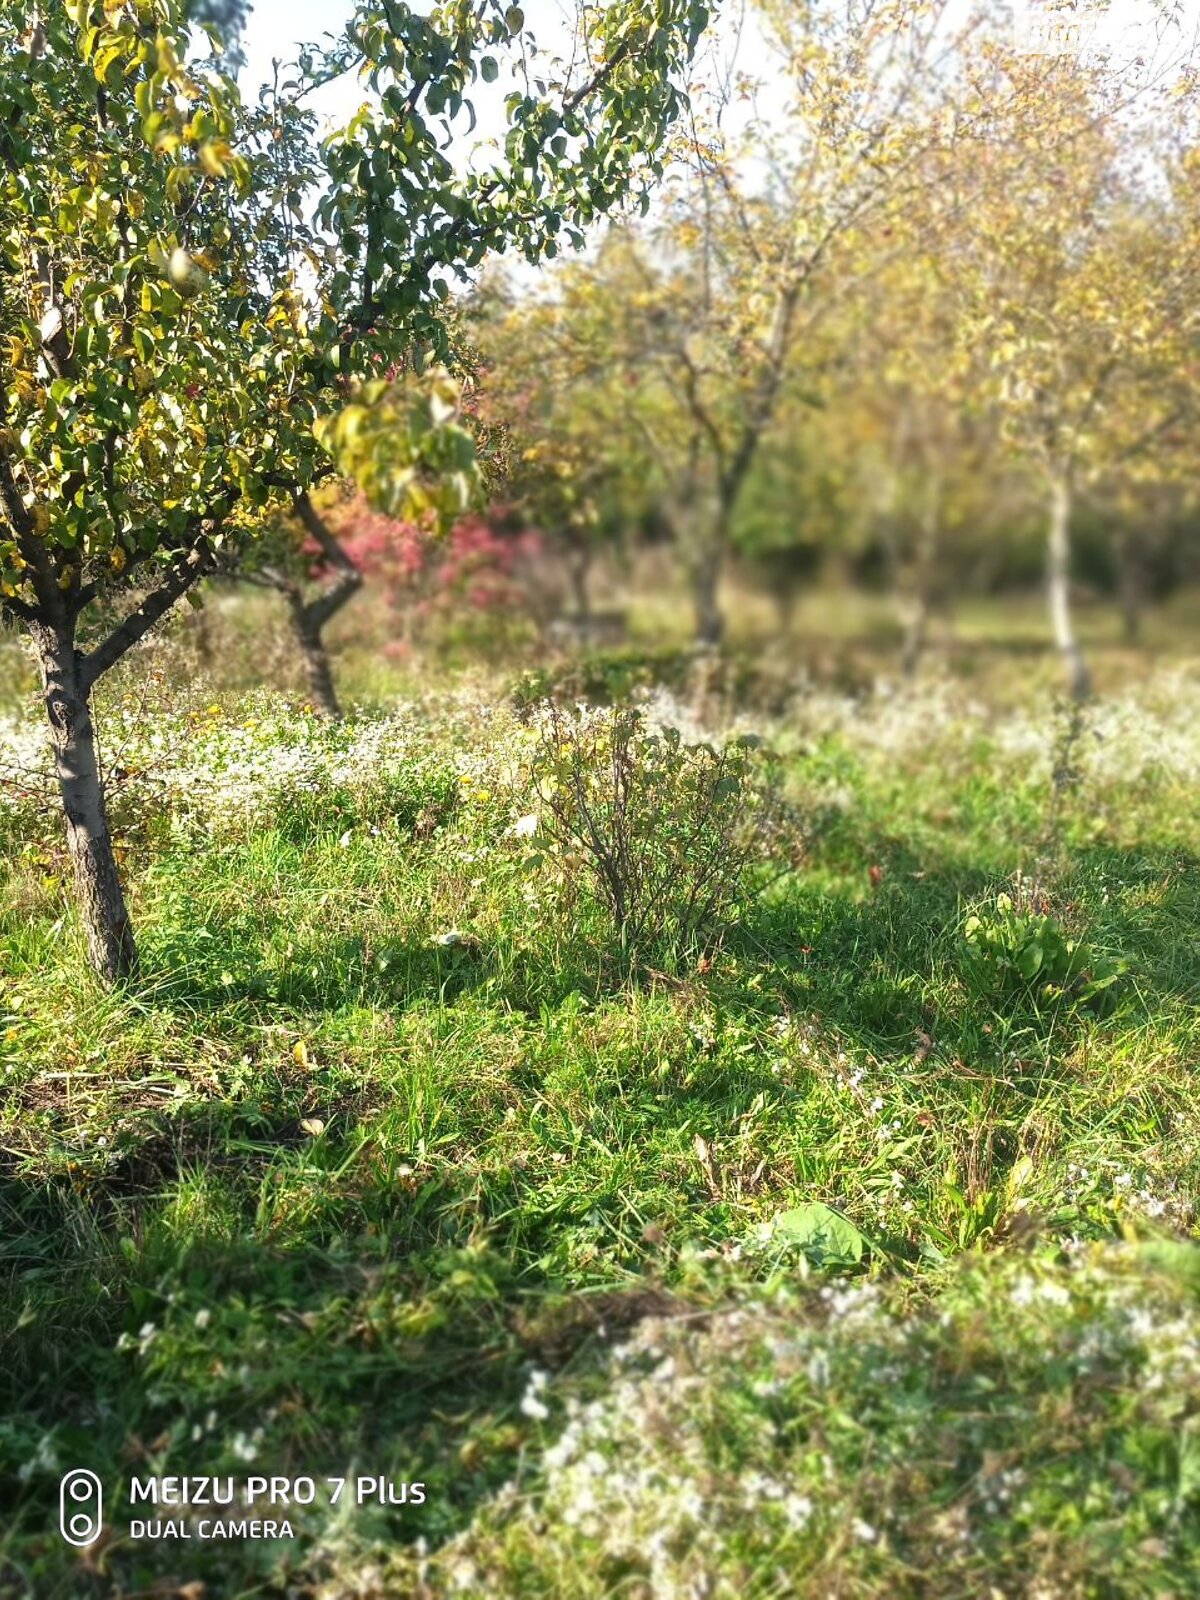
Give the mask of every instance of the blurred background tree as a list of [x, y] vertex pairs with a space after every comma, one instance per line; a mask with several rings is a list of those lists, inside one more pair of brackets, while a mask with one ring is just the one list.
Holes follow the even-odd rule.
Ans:
[[971, 204], [950, 236], [942, 236], [939, 272], [959, 301], [959, 347], [973, 365], [983, 348], [988, 364], [973, 386], [1001, 411], [1005, 443], [1035, 481], [1046, 510], [1046, 587], [1053, 632], [1073, 698], [1085, 698], [1092, 689], [1071, 606], [1072, 532], [1079, 499], [1093, 490], [1117, 464], [1146, 456], [1152, 441], [1163, 446], [1195, 404], [1192, 390], [1179, 385], [1196, 338], [1200, 253], [1186, 210], [1170, 206], [1164, 184], [1174, 157], [1161, 143], [1161, 124], [1131, 125], [1123, 119], [1118, 86], [1102, 83], [1070, 57], [1025, 57], [1004, 63], [1010, 92], [988, 112], [982, 149], [967, 171], [946, 163], [942, 196], [970, 190]]

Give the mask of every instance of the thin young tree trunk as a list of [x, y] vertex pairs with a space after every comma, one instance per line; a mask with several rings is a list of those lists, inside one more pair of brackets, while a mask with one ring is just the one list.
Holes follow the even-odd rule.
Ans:
[[723, 485], [711, 503], [695, 505], [695, 523], [690, 566], [696, 645], [703, 649], [717, 649], [724, 641], [726, 621], [719, 597], [720, 585], [731, 541], [731, 527], [734, 508], [741, 485]]
[[197, 656], [203, 668], [207, 669], [212, 665], [214, 654], [210, 611], [207, 606], [202, 606], [191, 614], [191, 634]]
[[912, 590], [906, 609], [904, 641], [902, 651], [901, 669], [904, 676], [910, 678], [915, 675], [926, 642], [930, 605], [930, 591], [938, 555], [942, 498], [942, 485], [940, 474], [931, 478], [922, 516], [915, 557]]
[[929, 608], [927, 596], [924, 592], [918, 592], [911, 599], [906, 608], [905, 628], [901, 656], [901, 671], [903, 676], [910, 679], [915, 677], [926, 642]]
[[81, 682], [81, 659], [75, 647], [73, 621], [56, 628], [40, 623], [30, 625], [42, 676], [45, 704], [65, 817], [68, 848], [74, 872], [78, 901], [93, 966], [103, 980], [112, 985], [131, 976], [136, 966], [136, 948], [109, 830], [87, 687]]
[[290, 607], [295, 634], [305, 668], [313, 703], [323, 715], [333, 720], [340, 720], [343, 714], [337, 695], [330, 661], [323, 635], [325, 626], [361, 587], [363, 579], [337, 538], [305, 494], [298, 497], [295, 508], [298, 518], [323, 555], [334, 576], [328, 587], [311, 599], [306, 598], [302, 584], [285, 572], [265, 567], [256, 579], [284, 594]]
[[693, 606], [695, 644], [701, 649], [718, 648], [724, 637], [724, 618], [719, 601], [719, 585], [727, 547], [732, 497], [724, 485], [710, 494], [701, 485], [702, 433], [697, 429], [691, 441], [689, 467], [675, 502], [665, 510], [678, 548], [682, 554]]
[[717, 648], [723, 640], [725, 621], [719, 600], [719, 587], [728, 539], [728, 519], [723, 502], [714, 507], [703, 506], [697, 486], [693, 482], [666, 513], [678, 548], [682, 553], [692, 600], [695, 644], [702, 649]]
[[567, 560], [575, 613], [575, 620], [586, 627], [591, 617], [590, 579], [593, 562], [593, 551], [585, 535], [578, 542], [569, 545]]
[[695, 553], [692, 564], [692, 594], [695, 619], [695, 635], [697, 645], [704, 648], [716, 648], [721, 644], [724, 635], [725, 621], [718, 595], [723, 559], [723, 541], [711, 540]]
[[1070, 603], [1070, 528], [1072, 508], [1071, 484], [1066, 474], [1057, 472], [1051, 480], [1051, 498], [1047, 553], [1047, 597], [1056, 646], [1063, 658], [1070, 696], [1077, 702], [1087, 699], [1092, 691], [1091, 676], [1075, 633]]

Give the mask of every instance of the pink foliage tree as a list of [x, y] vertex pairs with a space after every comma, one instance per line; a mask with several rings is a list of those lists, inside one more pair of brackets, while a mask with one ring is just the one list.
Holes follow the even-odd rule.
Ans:
[[[525, 576], [530, 563], [542, 553], [543, 541], [540, 532], [527, 526], [513, 508], [495, 504], [485, 512], [463, 516], [443, 538], [418, 522], [396, 519], [373, 511], [361, 496], [355, 496], [336, 512], [339, 543], [351, 562], [367, 581], [383, 591], [391, 605], [411, 620], [449, 617], [462, 612], [517, 615], [529, 612], [533, 600]], [[303, 548], [313, 563], [313, 577], [323, 576], [324, 551], [311, 540]]]

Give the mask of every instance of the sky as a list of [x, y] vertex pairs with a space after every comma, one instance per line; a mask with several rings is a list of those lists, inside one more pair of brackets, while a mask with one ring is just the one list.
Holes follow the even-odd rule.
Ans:
[[[323, 32], [337, 31], [350, 10], [350, 0], [256, 0], [246, 39], [252, 67], [260, 79], [268, 72], [272, 53], [285, 52], [290, 43], [319, 38]], [[1176, 7], [1183, 18], [1194, 26], [1200, 19], [1200, 0], [1136, 0], [1076, 0], [1074, 6], [1063, 0], [1016, 0], [1013, 9], [1019, 18], [1041, 18], [1056, 9], [1108, 35], [1119, 35], [1130, 29], [1145, 30], [1154, 26], [1155, 15]], [[523, 8], [529, 26], [548, 42], [561, 25], [566, 9], [563, 0], [527, 0]]]
[[1075, 49], [1085, 52], [1103, 52], [1114, 65], [1125, 66], [1139, 58], [1162, 60], [1164, 55], [1191, 54], [1200, 26], [1200, 0], [1068, 0], [1016, 0], [1014, 21], [1016, 36], [1022, 47], [1033, 51]]
[[[296, 45], [320, 41], [324, 35], [339, 34], [353, 11], [353, 0], [256, 0], [241, 44], [247, 61], [240, 77], [244, 94], [250, 98], [259, 85], [272, 79], [272, 59], [294, 60]], [[552, 53], [570, 38], [566, 19], [574, 15], [570, 0], [523, 0], [527, 28], [532, 30], [540, 46]], [[323, 90], [311, 103], [333, 122], [348, 120], [366, 96], [352, 74]], [[512, 87], [501, 79], [491, 95], [479, 84], [472, 93], [480, 119], [480, 134], [493, 136], [503, 128], [502, 95]]]
[[[1163, 49], [1175, 50], [1190, 47], [1200, 33], [1200, 0], [1012, 0], [1015, 35], [1028, 49], [1064, 48], [1102, 49], [1125, 58], [1150, 52], [1159, 58]], [[318, 40], [325, 33], [338, 32], [352, 9], [352, 0], [256, 0], [243, 44], [248, 59], [242, 82], [247, 91], [270, 78], [272, 57], [290, 58], [297, 43]], [[568, 38], [572, 0], [524, 0], [525, 20], [541, 45], [552, 53]], [[351, 78], [327, 89], [320, 110], [336, 120], [351, 114], [361, 101], [361, 88]], [[1179, 28], [1162, 35], [1163, 10], [1178, 14]], [[1067, 20], [1071, 34], [1052, 30], [1052, 13]], [[727, 2], [722, 9], [729, 15], [741, 6]]]

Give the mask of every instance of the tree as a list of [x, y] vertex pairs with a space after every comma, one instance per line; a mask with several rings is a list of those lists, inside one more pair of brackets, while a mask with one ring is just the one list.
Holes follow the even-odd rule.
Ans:
[[[563, 272], [552, 332], [565, 357], [570, 388], [593, 417], [593, 435], [618, 439], [672, 530], [688, 573], [698, 643], [714, 646], [724, 633], [718, 586], [735, 535], [739, 506], [758, 456], [787, 404], [818, 391], [841, 354], [829, 328], [832, 314], [879, 259], [862, 249], [869, 230], [879, 237], [889, 216], [899, 229], [910, 186], [924, 181], [927, 150], [956, 134], [935, 113], [948, 89], [947, 70], [936, 65], [947, 48], [948, 5], [893, 0], [853, 0], [848, 4], [765, 0], [758, 9], [759, 42], [777, 71], [782, 112], [751, 116], [731, 132], [725, 95], [698, 101], [692, 136], [680, 150], [680, 182], [657, 223], [612, 240], [597, 262]], [[743, 78], [737, 96], [755, 107], [756, 85]]]
[[[389, 605], [402, 615], [404, 636], [410, 642], [420, 626], [430, 621], [462, 623], [476, 617], [488, 618], [490, 628], [497, 619], [530, 614], [532, 594], [525, 580], [528, 563], [541, 553], [541, 537], [514, 508], [496, 503], [460, 518], [442, 535], [428, 526], [375, 513], [359, 494], [330, 512], [342, 550], [360, 573], [386, 596]], [[310, 545], [310, 553], [320, 560], [321, 549]]]
[[619, 500], [622, 475], [621, 451], [596, 426], [592, 408], [575, 402], [571, 356], [557, 336], [556, 317], [551, 305], [515, 300], [506, 285], [492, 283], [477, 296], [470, 307], [471, 325], [481, 353], [476, 417], [490, 431], [495, 491], [547, 540], [565, 565], [576, 622], [586, 629], [592, 619], [591, 577], [602, 548], [614, 541], [620, 520], [612, 515], [614, 501]]
[[[391, 382], [372, 409], [368, 426], [353, 407], [331, 423], [341, 436], [339, 459], [369, 502], [389, 503], [393, 511], [424, 519], [428, 531], [446, 533], [483, 492], [473, 436], [459, 421], [461, 400], [458, 383], [439, 370], [421, 384]], [[363, 585], [364, 570], [309, 494], [298, 494], [290, 511], [243, 552], [234, 575], [246, 582], [274, 590], [284, 596], [314, 706], [323, 715], [336, 720], [343, 716], [323, 633], [326, 627]], [[383, 526], [401, 526], [394, 516], [382, 515]], [[353, 439], [346, 439], [346, 427], [354, 429]]]
[[250, 0], [191, 0], [187, 12], [189, 20], [210, 31], [219, 60], [231, 67], [240, 67], [244, 60], [240, 46], [241, 35], [253, 7]]
[[[581, 13], [580, 74], [545, 72], [519, 6], [496, 0], [453, 0], [418, 10], [398, 0], [357, 0], [338, 41], [302, 50], [296, 64], [249, 107], [226, 72], [193, 52], [183, 0], [44, 0], [0, 0], [3, 90], [0, 100], [0, 331], [6, 344], [0, 456], [0, 608], [28, 634], [39, 664], [78, 895], [94, 969], [111, 982], [133, 971], [135, 945], [108, 828], [90, 704], [96, 684], [202, 576], [250, 542], [338, 468], [368, 476], [376, 503], [395, 510], [450, 459], [450, 479], [462, 475], [461, 442], [433, 416], [416, 441], [392, 424], [399, 401], [389, 375], [415, 375], [448, 352], [443, 306], [489, 251], [509, 247], [538, 262], [657, 174], [657, 152], [682, 103], [676, 81], [707, 19], [699, 0], [625, 0]], [[504, 155], [489, 167], [459, 173], [442, 148], [471, 113], [467, 92], [498, 79], [502, 61], [514, 65]], [[306, 96], [320, 82], [349, 71], [360, 74], [369, 97], [346, 125], [320, 144]], [[124, 599], [127, 610], [112, 627], [93, 620]]]
[[1122, 463], [1154, 451], [1191, 408], [1200, 275], [1200, 240], [1186, 174], [1196, 158], [1172, 147], [1193, 114], [1196, 81], [1182, 78], [1165, 114], [1160, 107], [1142, 105], [1132, 117], [1128, 84], [1066, 56], [1010, 59], [1005, 68], [1013, 89], [985, 132], [985, 148], [968, 177], [947, 171], [945, 188], [969, 180], [975, 200], [963, 226], [946, 242], [940, 270], [962, 295], [961, 339], [967, 349], [986, 349], [991, 364], [988, 385], [1003, 416], [1006, 439], [1039, 486], [1046, 515], [1046, 594], [1052, 629], [1072, 698], [1085, 699], [1092, 680], [1074, 625], [1071, 597], [1072, 524], [1078, 501]]
[[[923, 653], [931, 611], [945, 608], [953, 580], [964, 578], [966, 562], [980, 542], [1001, 537], [996, 514], [1011, 511], [1012, 495], [998, 435], [998, 420], [978, 352], [961, 343], [956, 293], [921, 249], [889, 255], [855, 304], [848, 346], [852, 353], [840, 373], [832, 399], [824, 449], [831, 458], [843, 455], [857, 484], [863, 530], [884, 550], [903, 629], [901, 671], [913, 676]], [[932, 217], [917, 229], [927, 246], [937, 235]]]
[[312, 703], [320, 714], [336, 721], [343, 716], [323, 631], [331, 620], [361, 588], [364, 575], [310, 495], [298, 497], [293, 516], [283, 519], [278, 527], [260, 541], [250, 560], [243, 559], [236, 575], [246, 582], [272, 589], [283, 596], [287, 604], [293, 633], [305, 671]]

